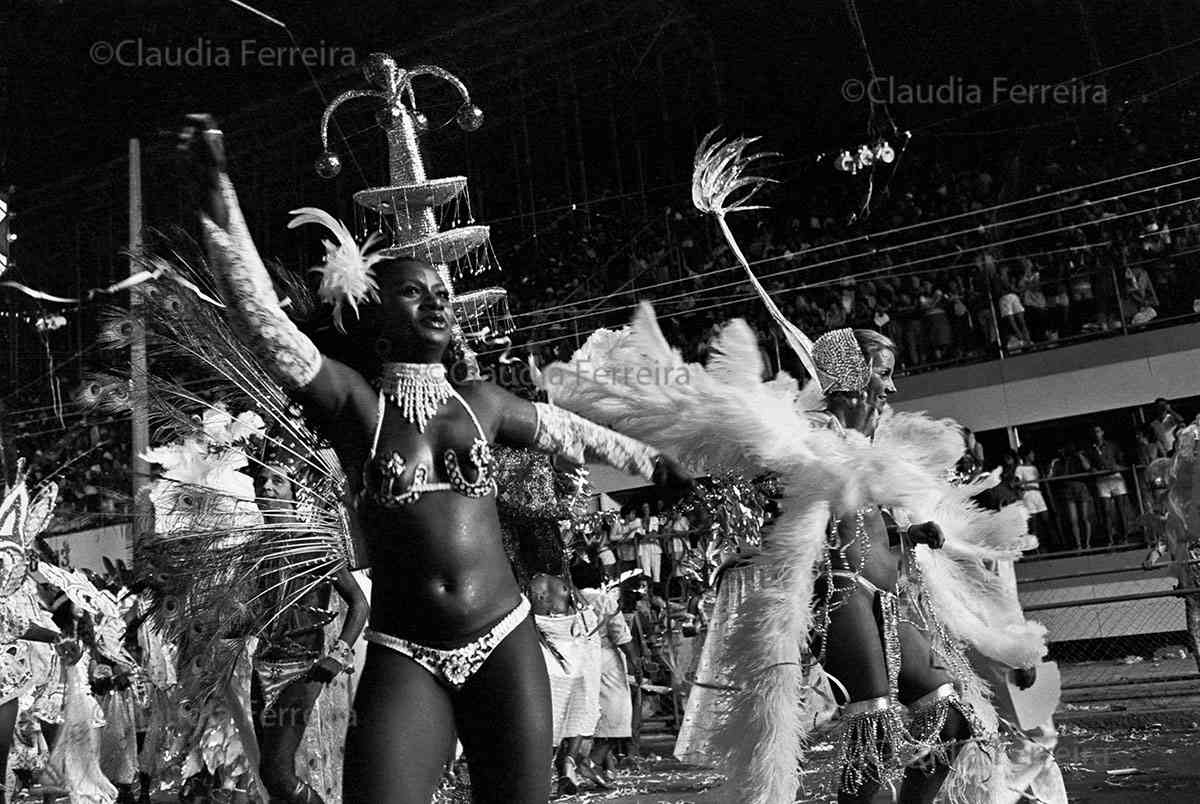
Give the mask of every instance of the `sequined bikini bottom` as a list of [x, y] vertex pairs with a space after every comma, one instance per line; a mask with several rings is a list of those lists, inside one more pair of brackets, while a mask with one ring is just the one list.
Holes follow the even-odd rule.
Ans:
[[368, 629], [364, 633], [365, 640], [393, 650], [412, 659], [436, 678], [457, 690], [463, 686], [478, 671], [504, 639], [512, 633], [529, 615], [530, 605], [528, 599], [522, 596], [520, 603], [508, 614], [484, 634], [465, 645], [451, 649], [439, 649]]
[[254, 664], [254, 668], [259, 678], [264, 711], [271, 709], [285, 689], [292, 684], [304, 680], [315, 663], [311, 659], [269, 660], [257, 659]]

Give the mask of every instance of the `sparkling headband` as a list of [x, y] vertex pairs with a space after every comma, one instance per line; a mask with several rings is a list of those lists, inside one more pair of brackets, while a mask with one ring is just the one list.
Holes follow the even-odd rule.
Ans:
[[822, 390], [826, 394], [834, 392], [861, 392], [867, 386], [870, 376], [870, 369], [852, 329], [844, 328], [827, 332], [815, 341], [812, 352]]

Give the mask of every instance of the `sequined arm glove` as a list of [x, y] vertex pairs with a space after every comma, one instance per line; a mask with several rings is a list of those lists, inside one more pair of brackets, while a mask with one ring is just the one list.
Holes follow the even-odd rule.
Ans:
[[537, 414], [537, 426], [533, 447], [543, 451], [562, 455], [578, 464], [582, 464], [591, 457], [623, 471], [664, 484], [686, 484], [689, 478], [673, 461], [646, 444], [613, 431], [556, 406], [543, 403], [534, 403]]
[[321, 356], [314, 343], [296, 327], [280, 306], [271, 280], [246, 227], [233, 186], [227, 175], [221, 172], [218, 177], [218, 190], [228, 213], [228, 227], [222, 228], [206, 215], [200, 214], [205, 243], [231, 324], [240, 338], [268, 367], [274, 378], [289, 389], [301, 389], [313, 380], [321, 366]]

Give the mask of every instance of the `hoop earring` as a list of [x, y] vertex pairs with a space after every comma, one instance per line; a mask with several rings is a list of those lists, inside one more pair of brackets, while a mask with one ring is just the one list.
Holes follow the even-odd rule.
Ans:
[[374, 350], [377, 357], [382, 358], [386, 358], [390, 356], [392, 352], [393, 345], [391, 340], [385, 337], [380, 336], [374, 340]]

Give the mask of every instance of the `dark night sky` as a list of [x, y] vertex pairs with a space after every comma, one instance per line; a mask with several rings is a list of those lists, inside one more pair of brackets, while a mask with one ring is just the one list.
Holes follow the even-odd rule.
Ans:
[[[687, 171], [695, 138], [720, 121], [728, 132], [762, 134], [766, 145], [796, 159], [797, 171], [812, 169], [805, 155], [865, 140], [869, 105], [846, 103], [839, 94], [844, 80], [867, 77], [866, 57], [849, 20], [845, 0], [714, 2], [707, 0], [525, 0], [519, 3], [431, 0], [304, 3], [293, 0], [257, 0], [256, 7], [287, 22], [300, 44], [353, 48], [358, 57], [387, 48], [404, 63], [431, 60], [460, 74], [490, 116], [476, 135], [437, 136], [438, 147], [457, 149], [443, 160], [470, 175], [479, 214], [493, 222], [518, 212], [517, 195], [527, 192], [537, 209], [563, 203], [562, 182], [577, 158], [563, 73], [576, 69], [592, 195], [613, 187], [607, 89], [597, 82], [619, 62], [624, 86], [618, 88], [627, 190], [636, 145], [657, 174], [646, 185], [673, 188]], [[6, 161], [0, 167], [0, 182], [18, 186], [17, 214], [27, 202], [24, 272], [50, 289], [105, 282], [124, 268], [112, 260], [123, 244], [124, 168], [104, 165], [125, 154], [129, 136], [166, 144], [184, 112], [210, 111], [232, 132], [262, 122], [258, 130], [230, 141], [239, 178], [260, 171], [242, 190], [260, 192], [257, 205], [275, 226], [291, 202], [316, 203], [346, 218], [350, 193], [366, 183], [347, 169], [337, 183], [320, 183], [311, 173], [321, 104], [304, 69], [237, 65], [240, 39], [288, 46], [284, 32], [225, 0], [99, 0], [89, 3], [19, 0], [10, 29], [8, 115], [0, 129]], [[1030, 83], [1052, 83], [1200, 37], [1200, 21], [1189, 0], [999, 0], [991, 2], [857, 0], [877, 72], [901, 82], [940, 84], [955, 76], [987, 85], [995, 75]], [[992, 149], [1002, 143], [980, 132], [1047, 125], [1042, 136], [1070, 137], [1070, 109], [1051, 105], [1005, 106], [981, 113], [968, 105], [893, 106], [897, 126], [914, 131], [913, 150]], [[96, 65], [88, 55], [93, 44], [141, 38], [147, 45], [182, 49], [201, 40], [210, 48], [229, 47], [235, 64], [199, 68]], [[1116, 99], [1200, 72], [1200, 43], [1106, 74]], [[519, 125], [518, 85], [511, 53], [528, 50], [526, 75], [544, 81], [527, 119], [536, 152], [524, 173], [515, 158], [513, 127]], [[148, 205], [151, 225], [187, 219], [170, 172], [158, 165], [145, 168], [147, 189], [168, 196]], [[361, 84], [353, 68], [313, 67], [329, 95]], [[710, 49], [721, 74], [722, 108], [711, 108]], [[360, 127], [353, 148], [382, 150], [381, 137]], [[650, 203], [680, 204], [686, 196], [674, 189]], [[655, 120], [673, 99], [677, 118], [669, 125]], [[348, 117], [348, 127], [370, 121], [362, 109]], [[1180, 95], [1163, 94], [1155, 103], [1179, 102]]]
[[[133, 38], [180, 47], [202, 38], [215, 45], [245, 38], [288, 45], [282, 31], [222, 0], [65, 3], [20, 0], [11, 37], [11, 127], [7, 127], [8, 179], [33, 185], [121, 154], [127, 137], [167, 128], [180, 112], [203, 107], [222, 114], [307, 85], [304, 68], [125, 68], [92, 64], [88, 51], [94, 42]], [[759, 130], [785, 125], [818, 141], [862, 124], [863, 109], [838, 103], [838, 90], [845, 77], [865, 74], [865, 61], [853, 35], [842, 1], [717, 3], [692, 0], [681, 5], [712, 33], [726, 79], [726, 111], [731, 121]], [[983, 3], [928, 0], [904, 3], [863, 0], [859, 7], [878, 71], [908, 80], [935, 80], [953, 74], [986, 79], [997, 73], [1043, 83], [1086, 72], [1092, 68], [1078, 3], [1020, 0]], [[299, 42], [351, 47], [361, 54], [380, 47], [399, 48], [498, 8], [495, 3], [418, 0], [414, 2], [299, 3], [292, 0], [259, 0], [258, 7], [290, 23]], [[1180, 0], [1087, 1], [1093, 38], [1102, 61], [1110, 64], [1195, 35], [1196, 22]], [[912, 110], [904, 124], [950, 114], [945, 108]], [[459, 55], [455, 67], [470, 77], [470, 57]], [[337, 67], [316, 67], [319, 79], [338, 73]]]

